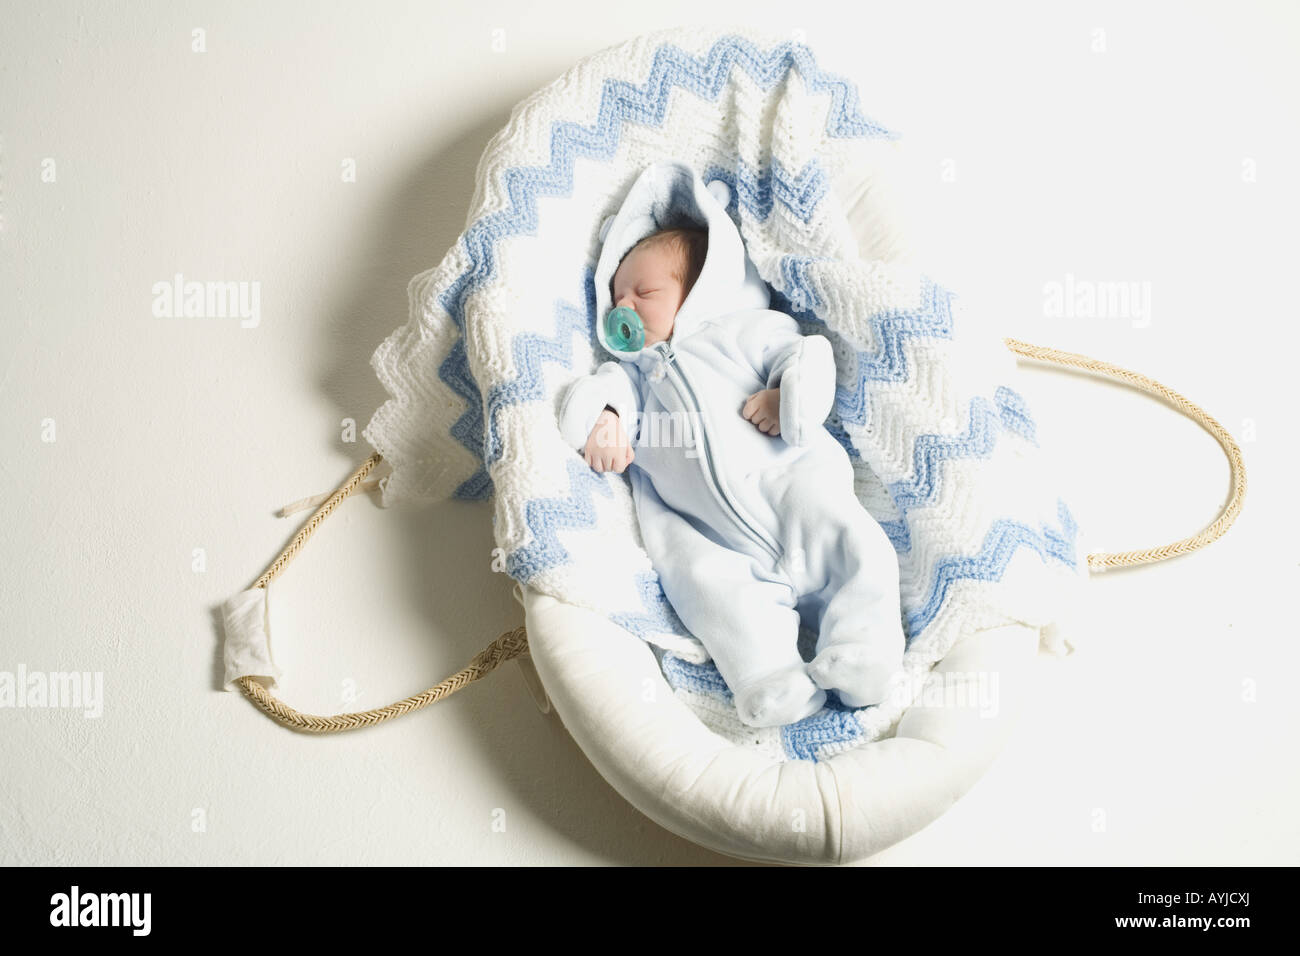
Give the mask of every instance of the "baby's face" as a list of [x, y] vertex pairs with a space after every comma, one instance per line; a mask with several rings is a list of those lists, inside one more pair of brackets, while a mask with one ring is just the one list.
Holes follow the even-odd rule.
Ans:
[[650, 246], [638, 248], [626, 256], [617, 269], [613, 281], [613, 306], [629, 306], [641, 317], [645, 330], [645, 347], [667, 340], [672, 334], [675, 317], [684, 299], [683, 286], [673, 275], [674, 255], [670, 248]]

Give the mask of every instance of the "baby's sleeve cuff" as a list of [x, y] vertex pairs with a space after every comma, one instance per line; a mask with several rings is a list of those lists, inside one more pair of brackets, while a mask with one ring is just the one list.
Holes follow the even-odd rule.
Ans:
[[835, 370], [833, 350], [828, 339], [820, 335], [809, 335], [804, 338], [795, 361], [784, 370], [776, 386], [780, 388], [780, 427], [782, 436], [788, 444], [798, 446], [807, 444], [829, 415], [834, 402]]
[[594, 374], [579, 379], [570, 387], [560, 414], [560, 431], [565, 442], [575, 449], [583, 449], [600, 415], [608, 405], [616, 411], [630, 439], [635, 437], [636, 398], [629, 377], [616, 362], [605, 362]]

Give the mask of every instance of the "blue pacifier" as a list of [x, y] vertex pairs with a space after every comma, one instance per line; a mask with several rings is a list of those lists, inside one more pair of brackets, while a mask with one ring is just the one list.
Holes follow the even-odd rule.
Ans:
[[642, 320], [631, 307], [620, 306], [610, 311], [606, 317], [604, 327], [606, 339], [611, 347], [621, 352], [637, 352], [643, 348], [645, 341], [645, 332]]

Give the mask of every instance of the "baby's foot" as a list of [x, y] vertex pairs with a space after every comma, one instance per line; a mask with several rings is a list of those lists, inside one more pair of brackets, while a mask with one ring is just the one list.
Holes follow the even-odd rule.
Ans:
[[878, 704], [886, 698], [891, 677], [901, 669], [902, 659], [882, 658], [865, 643], [832, 644], [822, 650], [808, 666], [808, 674], [818, 687], [837, 690], [841, 701], [850, 708], [860, 708]]
[[806, 665], [800, 664], [753, 683], [734, 696], [740, 718], [745, 724], [755, 727], [785, 726], [811, 716], [823, 708], [827, 694], [815, 684], [806, 671]]

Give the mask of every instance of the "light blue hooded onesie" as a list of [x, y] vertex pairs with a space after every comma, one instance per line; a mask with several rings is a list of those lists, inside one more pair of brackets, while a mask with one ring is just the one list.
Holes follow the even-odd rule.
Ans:
[[[834, 400], [836, 373], [831, 343], [824, 335], [803, 336], [791, 315], [770, 309], [770, 291], [758, 273], [728, 212], [729, 189], [721, 180], [706, 185], [689, 165], [675, 161], [652, 164], [637, 178], [612, 222], [607, 221], [595, 277], [598, 339], [614, 358], [568, 388], [560, 414], [561, 431], [569, 445], [582, 449], [606, 404], [616, 410], [633, 445], [634, 459], [628, 469], [643, 542], [667, 597], [683, 623], [704, 645], [733, 694], [741, 720], [754, 727], [781, 726], [810, 716], [822, 708], [831, 687], [850, 708], [880, 703], [904, 653], [897, 555], [888, 537], [854, 495], [852, 466], [845, 450], [824, 426]], [[700, 275], [681, 306], [669, 340], [631, 352], [616, 351], [605, 336], [603, 319], [612, 307], [610, 281], [625, 255], [642, 237], [683, 224], [708, 228], [708, 252]], [[761, 389], [780, 387], [780, 435], [766, 435], [741, 415], [746, 398]], [[815, 659], [806, 664], [797, 647], [801, 618], [818, 633]]]

